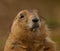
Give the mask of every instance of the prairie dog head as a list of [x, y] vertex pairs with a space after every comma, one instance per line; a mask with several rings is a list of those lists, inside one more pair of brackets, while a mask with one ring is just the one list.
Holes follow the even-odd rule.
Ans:
[[40, 18], [37, 12], [37, 10], [23, 10], [19, 12], [16, 17], [13, 23], [12, 28], [13, 29], [15, 29], [15, 27], [19, 29], [20, 27], [20, 29], [22, 28], [25, 29], [23, 28], [30, 30], [31, 31], [35, 31], [41, 28], [41, 16]]

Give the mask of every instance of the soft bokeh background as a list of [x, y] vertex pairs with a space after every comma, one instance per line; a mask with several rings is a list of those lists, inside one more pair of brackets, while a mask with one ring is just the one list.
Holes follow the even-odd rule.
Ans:
[[48, 27], [50, 28], [51, 32], [51, 36], [53, 40], [57, 43], [58, 47], [57, 49], [60, 49], [59, 45], [60, 47], [60, 1], [58, 0], [0, 0], [0, 51], [3, 51], [6, 40], [9, 34], [10, 28], [11, 25], [14, 18], [19, 11], [23, 9], [38, 9], [40, 14], [41, 15], [45, 17], [47, 21]]

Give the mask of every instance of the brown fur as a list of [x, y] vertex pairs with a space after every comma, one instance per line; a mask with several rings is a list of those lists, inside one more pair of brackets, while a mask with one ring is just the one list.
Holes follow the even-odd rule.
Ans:
[[[37, 17], [37, 16], [39, 17], [36, 11], [35, 10], [29, 11], [29, 10], [22, 10], [21, 12], [18, 13], [18, 15], [15, 18], [11, 29], [11, 33], [9, 34], [9, 36], [5, 46], [5, 48], [4, 51], [56, 51], [55, 44], [53, 41], [49, 39], [48, 34], [50, 33], [48, 31], [47, 25], [45, 24], [45, 20], [43, 18], [40, 17], [41, 20], [41, 27], [35, 31], [34, 31], [33, 32], [28, 29], [28, 27], [26, 25], [27, 20], [29, 20], [32, 21], [30, 20], [32, 17], [29, 17], [33, 15]], [[24, 20], [23, 18], [21, 19], [19, 18], [21, 13], [23, 13], [25, 16]], [[26, 19], [28, 19], [26, 20]], [[23, 20], [23, 21], [22, 21]]]

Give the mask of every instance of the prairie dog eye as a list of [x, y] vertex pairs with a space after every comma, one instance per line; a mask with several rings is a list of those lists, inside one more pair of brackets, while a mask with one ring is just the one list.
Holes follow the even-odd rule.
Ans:
[[20, 18], [24, 18], [24, 14], [20, 14]]

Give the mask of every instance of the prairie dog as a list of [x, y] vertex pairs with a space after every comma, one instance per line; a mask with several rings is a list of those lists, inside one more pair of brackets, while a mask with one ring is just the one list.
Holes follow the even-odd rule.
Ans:
[[4, 51], [56, 51], [56, 47], [54, 42], [50, 39], [48, 35], [49, 33], [47, 26], [45, 22], [46, 22], [44, 19], [44, 17], [38, 15], [37, 10], [23, 10], [19, 12], [15, 18], [12, 25], [11, 30], [11, 31], [7, 40]]

